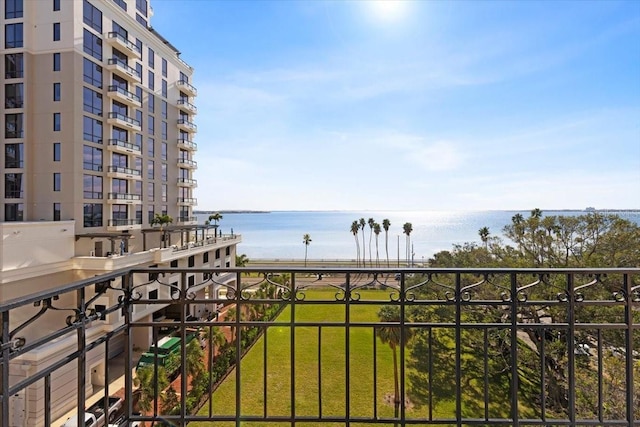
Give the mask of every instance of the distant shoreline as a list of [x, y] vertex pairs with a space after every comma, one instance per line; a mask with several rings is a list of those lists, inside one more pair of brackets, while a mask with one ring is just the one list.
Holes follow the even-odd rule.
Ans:
[[271, 213], [271, 211], [246, 210], [230, 210], [208, 211], [202, 211], [194, 210], [193, 212], [195, 215], [202, 214], [202, 215], [219, 213], [222, 214], [246, 214], [255, 213], [260, 214], [267, 213]]
[[[387, 212], [384, 210], [366, 210], [362, 211], [356, 210], [334, 210], [328, 209], [330, 210], [193, 210], [194, 214], [208, 215], [217, 213], [224, 214], [266, 214], [276, 212], [298, 212], [302, 213], [309, 212], [375, 212]], [[608, 209], [541, 209], [543, 213], [546, 212], [580, 212], [591, 213], [596, 212], [601, 213], [636, 212], [640, 212], [640, 208], [636, 209], [632, 208], [622, 209]], [[489, 210], [478, 211], [472, 210], [467, 212], [515, 212], [528, 211], [528, 210], [509, 209], [499, 210], [487, 209]], [[424, 210], [424, 212], [428, 212], [431, 210]], [[461, 212], [466, 212], [468, 211], [458, 211]], [[438, 210], [434, 210], [436, 213]]]

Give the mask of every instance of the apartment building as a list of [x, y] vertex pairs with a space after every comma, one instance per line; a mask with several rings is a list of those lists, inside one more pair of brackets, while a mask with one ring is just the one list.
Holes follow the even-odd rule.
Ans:
[[[151, 26], [153, 11], [148, 0], [2, 0], [2, 83], [0, 90], [4, 100], [3, 121], [4, 129], [0, 159], [2, 174], [0, 221], [0, 299], [5, 301], [29, 293], [55, 289], [77, 280], [126, 267], [233, 267], [240, 235], [220, 236], [207, 226], [198, 223], [194, 214], [196, 179], [195, 107], [196, 88], [192, 85], [193, 68], [180, 58], [180, 52]], [[63, 337], [36, 353], [25, 354], [12, 368], [14, 382], [59, 360], [74, 345]], [[31, 323], [41, 307], [10, 321], [11, 330], [20, 327], [20, 336], [28, 342], [36, 339], [44, 330], [59, 328], [70, 313], [50, 308]], [[13, 426], [43, 425], [42, 384], [34, 384], [23, 396], [14, 396]], [[72, 362], [50, 399], [54, 413], [62, 413], [75, 404], [77, 373]], [[91, 368], [86, 374], [86, 393], [101, 383], [106, 369], [104, 345], [88, 352]], [[112, 313], [96, 322], [86, 334], [93, 337], [114, 330], [122, 321], [122, 313]], [[219, 289], [201, 273], [187, 275], [188, 285], [199, 295], [215, 295]], [[139, 288], [146, 298], [170, 299], [170, 288], [156, 282]], [[134, 338], [140, 349], [151, 344], [151, 332], [142, 329]], [[174, 222], [160, 228], [151, 223], [156, 214], [172, 216]], [[158, 317], [163, 313], [142, 308], [133, 314], [139, 319]], [[111, 339], [108, 358], [122, 351], [123, 339]], [[95, 310], [117, 302], [96, 292]], [[67, 294], [55, 302], [57, 307], [73, 307], [77, 302]], [[188, 314], [200, 317], [208, 308], [194, 305]], [[166, 277], [165, 282], [175, 285], [181, 277]], [[233, 276], [217, 279], [233, 285]]]

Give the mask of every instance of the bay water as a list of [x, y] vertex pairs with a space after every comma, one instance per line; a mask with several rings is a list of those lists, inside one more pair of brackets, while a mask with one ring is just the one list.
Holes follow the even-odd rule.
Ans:
[[[222, 213], [223, 217], [218, 227], [225, 234], [234, 233], [242, 236], [242, 243], [237, 247], [238, 254], [246, 254], [249, 259], [304, 260], [305, 249], [303, 235], [308, 233], [312, 240], [308, 247], [308, 260], [343, 260], [356, 258], [356, 241], [350, 230], [353, 220], [372, 218], [382, 226], [383, 219], [388, 219], [391, 223], [388, 235], [389, 260], [406, 259], [406, 237], [403, 233], [403, 224], [410, 221], [413, 229], [410, 239], [414, 263], [421, 263], [437, 252], [451, 249], [452, 245], [473, 242], [480, 244], [479, 229], [487, 226], [491, 235], [503, 237], [502, 231], [516, 213], [521, 213], [526, 219], [531, 211], [316, 211], [274, 211], [260, 212]], [[640, 211], [618, 211], [613, 213], [640, 224]], [[386, 260], [384, 228], [378, 238], [378, 253], [381, 260]], [[543, 211], [543, 215], [584, 215], [585, 211]], [[366, 258], [370, 260], [369, 251], [370, 228], [367, 224], [364, 229]], [[371, 242], [372, 259], [376, 260], [376, 237], [374, 233]], [[203, 224], [210, 215], [199, 213], [198, 223]], [[363, 242], [363, 232], [362, 228], [357, 235], [362, 252]]]

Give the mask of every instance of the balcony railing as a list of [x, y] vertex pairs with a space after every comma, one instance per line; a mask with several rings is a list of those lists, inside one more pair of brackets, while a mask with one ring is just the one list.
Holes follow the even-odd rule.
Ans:
[[134, 128], [138, 130], [140, 129], [140, 121], [122, 114], [115, 112], [108, 112], [108, 122], [121, 123], [129, 127]]
[[108, 199], [112, 200], [129, 201], [141, 201], [141, 197], [139, 194], [123, 193], [119, 193], [112, 192], [108, 193]]
[[[124, 420], [181, 425], [196, 421], [236, 424], [372, 425], [636, 426], [640, 421], [640, 269], [423, 269], [303, 268], [285, 267], [256, 269], [212, 268], [137, 268], [105, 274], [30, 295], [25, 295], [0, 303], [1, 337], [0, 425], [10, 425], [13, 407], [25, 393], [42, 396], [27, 407], [34, 425], [47, 425], [75, 406], [83, 420], [90, 370], [103, 369], [106, 385], [98, 394], [105, 402], [110, 394], [124, 395]], [[176, 363], [170, 367], [154, 346], [145, 355], [149, 377], [161, 376], [163, 370], [172, 369], [173, 389], [165, 382], [138, 383], [133, 373], [139, 358], [133, 348], [149, 349], [148, 337], [157, 344], [168, 329], [177, 337]], [[123, 350], [123, 379], [115, 378], [108, 368], [110, 356]], [[173, 323], [155, 314], [169, 305], [178, 316]], [[134, 394], [151, 408], [139, 414], [134, 409]], [[186, 343], [199, 334], [205, 356]], [[200, 368], [193, 371], [179, 360], [190, 360]], [[224, 339], [215, 338], [218, 327]]]
[[114, 227], [125, 226], [139, 225], [143, 224], [141, 219], [109, 219], [108, 222], [108, 226]]
[[197, 96], [197, 89], [192, 85], [186, 81], [184, 80], [178, 80], [177, 85], [178, 89], [183, 91], [187, 93], [188, 95], [193, 96]]
[[139, 170], [128, 168], [117, 166], [108, 166], [108, 172], [120, 174], [131, 175], [135, 177], [140, 177], [141, 175], [141, 171]]
[[107, 35], [107, 39], [111, 42], [124, 47], [136, 56], [136, 58], [141, 58], [141, 51], [136, 44], [130, 41], [122, 35], [116, 32], [109, 32]]
[[108, 142], [110, 146], [119, 147], [121, 147], [126, 150], [133, 152], [141, 152], [141, 147], [138, 145], [133, 144], [126, 141], [115, 139], [109, 139]]

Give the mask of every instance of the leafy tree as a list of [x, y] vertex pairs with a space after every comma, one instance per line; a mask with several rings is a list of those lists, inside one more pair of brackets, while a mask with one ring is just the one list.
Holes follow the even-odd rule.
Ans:
[[235, 266], [238, 267], [246, 267], [246, 266], [250, 261], [246, 254], [237, 255], [236, 253], [235, 260]]
[[412, 225], [412, 224], [408, 222], [403, 225], [403, 232], [406, 236], [406, 255], [407, 265], [410, 265], [410, 250], [411, 252], [410, 243], [410, 235], [413, 230]]
[[199, 374], [205, 370], [205, 367], [203, 361], [204, 354], [203, 350], [200, 346], [198, 336], [190, 341], [187, 345], [186, 352], [186, 372], [192, 379], [197, 377]]
[[373, 231], [376, 237], [375, 241], [376, 249], [376, 266], [378, 267], [380, 266], [379, 257], [379, 243], [378, 245], [379, 239], [379, 235], [381, 231], [381, 229], [380, 224], [376, 223], [374, 223], [373, 227]]
[[180, 401], [175, 390], [173, 386], [171, 386], [163, 393], [162, 400], [163, 408], [163, 412], [167, 414], [174, 414], [180, 403]]
[[389, 220], [387, 219], [383, 219], [383, 223], [382, 224], [383, 228], [385, 231], [385, 248], [387, 263], [387, 267], [390, 267], [389, 255], [388, 246], [388, 232], [391, 224]]
[[167, 247], [167, 239], [165, 227], [173, 222], [173, 218], [169, 215], [165, 214], [156, 213], [150, 224], [153, 226], [158, 225], [162, 233], [163, 247]]
[[360, 252], [358, 236], [357, 237], [360, 228], [358, 222], [359, 221], [353, 221], [350, 230], [353, 235], [355, 239], [357, 256], [356, 257], [356, 265], [359, 265], [360, 256]]
[[304, 234], [303, 237], [303, 242], [305, 246], [305, 264], [304, 262], [305, 268], [307, 265], [307, 253], [308, 247], [312, 240], [309, 234]]
[[155, 376], [155, 367], [150, 365], [138, 368], [136, 371], [136, 376], [133, 381], [134, 385], [138, 387], [139, 394], [138, 406], [141, 411], [150, 411], [153, 406], [152, 404], [159, 395], [169, 384], [169, 382], [166, 371], [162, 366], [157, 366], [157, 379]]
[[400, 397], [398, 365], [397, 348], [403, 344], [406, 346], [412, 335], [411, 328], [404, 328], [404, 343], [402, 340], [402, 329], [399, 324], [400, 320], [400, 310], [398, 306], [393, 306], [385, 305], [379, 310], [378, 315], [381, 322], [390, 323], [399, 323], [396, 325], [388, 325], [378, 327], [376, 332], [381, 341], [389, 345], [393, 353], [394, 383], [394, 414], [396, 418], [399, 416], [399, 408], [401, 401]]

